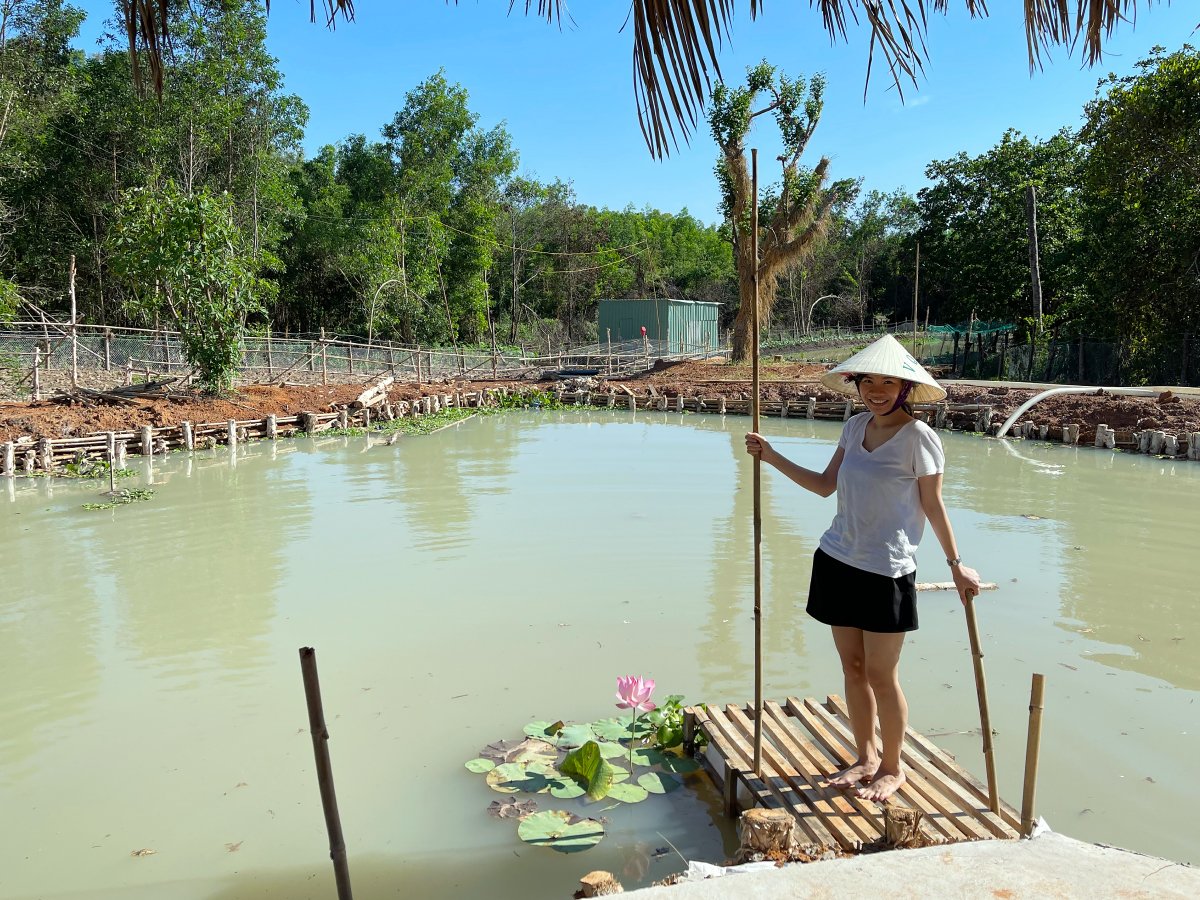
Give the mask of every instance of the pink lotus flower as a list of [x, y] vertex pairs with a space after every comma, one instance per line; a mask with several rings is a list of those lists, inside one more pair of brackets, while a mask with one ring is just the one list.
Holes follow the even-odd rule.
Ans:
[[623, 709], [631, 709], [637, 712], [647, 712], [655, 709], [656, 705], [649, 699], [655, 687], [655, 680], [631, 675], [617, 677], [617, 707]]

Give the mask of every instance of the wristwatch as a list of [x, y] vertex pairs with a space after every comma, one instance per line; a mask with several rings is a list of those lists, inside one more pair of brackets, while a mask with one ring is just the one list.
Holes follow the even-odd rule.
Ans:
[[961, 565], [963, 561], [961, 556], [952, 559], [948, 558], [946, 560], [947, 565], [952, 568]]

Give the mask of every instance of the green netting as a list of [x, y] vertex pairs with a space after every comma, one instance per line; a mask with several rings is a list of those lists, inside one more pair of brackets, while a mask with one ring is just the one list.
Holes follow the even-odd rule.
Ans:
[[1016, 331], [1016, 324], [1001, 322], [991, 322], [976, 320], [977, 321], [943, 325], [929, 325], [927, 331], [931, 333], [984, 335], [999, 334]]

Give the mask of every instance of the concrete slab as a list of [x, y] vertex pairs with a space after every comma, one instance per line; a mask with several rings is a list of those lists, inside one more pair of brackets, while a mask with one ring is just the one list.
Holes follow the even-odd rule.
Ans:
[[1016, 899], [1037, 898], [1174, 898], [1190, 900], [1200, 897], [1200, 869], [1124, 850], [1082, 842], [1054, 833], [1047, 833], [1028, 841], [984, 841], [910, 850], [902, 850], [723, 876], [711, 880], [631, 891], [628, 896], [648, 900], [756, 900], [874, 897], [902, 894], [907, 897]]

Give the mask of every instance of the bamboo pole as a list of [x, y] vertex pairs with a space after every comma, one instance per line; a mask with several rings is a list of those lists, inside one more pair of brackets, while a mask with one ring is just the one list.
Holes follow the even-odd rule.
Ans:
[[980, 714], [989, 799], [989, 807], [996, 815], [1000, 812], [991, 724], [987, 696], [986, 679], [983, 664], [983, 655], [980, 643], [973, 599], [969, 595], [964, 606], [967, 621], [970, 644], [974, 663], [974, 670]]
[[321, 355], [322, 377], [322, 385], [328, 385], [327, 374], [327, 356], [325, 330], [323, 326], [320, 331], [321, 339]]
[[916, 248], [913, 303], [913, 357], [919, 360], [920, 356], [918, 352], [918, 310], [919, 306], [918, 301], [919, 284], [920, 262], [920, 246], [918, 241]]
[[328, 749], [329, 736], [324, 717], [314, 648], [304, 647], [299, 650], [305, 692], [322, 804], [330, 846], [330, 855], [334, 868], [338, 900], [351, 900], [352, 894], [349, 876], [345, 844], [338, 811], [331, 764]]
[[1021, 834], [1027, 837], [1031, 834], [1033, 828], [1034, 806], [1040, 744], [1042, 713], [1044, 706], [1044, 675], [1035, 672], [1032, 677], [1031, 693], [1022, 803], [1021, 822]]
[[[753, 761], [755, 774], [762, 777], [762, 717], [763, 713], [762, 690], [761, 528], [761, 459], [756, 455], [753, 459], [753, 506], [754, 574], [755, 711]], [[760, 323], [758, 257], [758, 195], [757, 148], [751, 148], [753, 197], [751, 222], [753, 273], [752, 356], [752, 431], [759, 432], [760, 406], [759, 365]]]
[[33, 397], [34, 402], [40, 401], [41, 397], [40, 371], [41, 361], [41, 347], [34, 347], [34, 361], [32, 371]]

